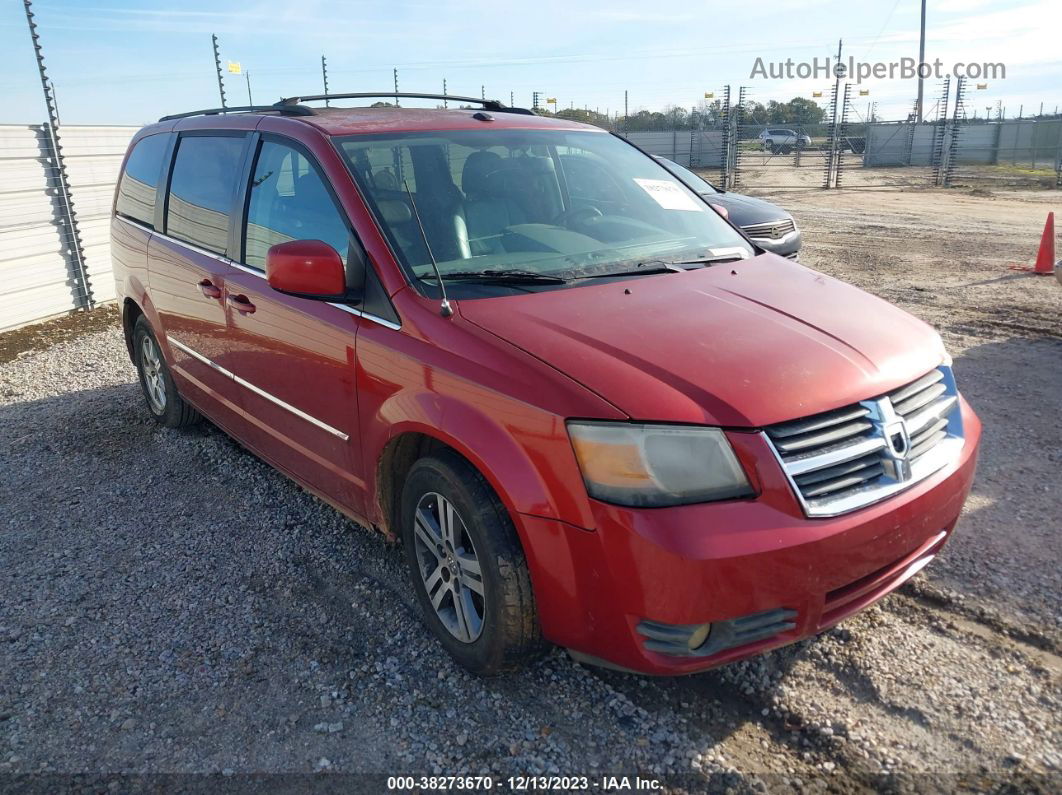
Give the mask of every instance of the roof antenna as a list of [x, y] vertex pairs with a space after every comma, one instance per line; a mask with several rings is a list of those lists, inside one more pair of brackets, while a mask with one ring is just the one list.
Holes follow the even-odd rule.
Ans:
[[440, 311], [441, 316], [450, 318], [453, 314], [453, 309], [447, 297], [444, 281], [429, 243], [413, 196], [408, 186], [408, 182], [403, 179], [403, 185], [409, 199], [423, 241], [430, 258], [431, 263], [436, 275], [442, 296]]

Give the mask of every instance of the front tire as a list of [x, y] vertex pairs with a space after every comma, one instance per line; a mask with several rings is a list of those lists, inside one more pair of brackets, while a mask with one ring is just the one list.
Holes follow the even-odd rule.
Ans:
[[167, 366], [156, 337], [146, 317], [141, 315], [134, 326], [133, 339], [134, 360], [147, 406], [153, 418], [161, 425], [172, 428], [185, 427], [199, 422], [201, 418], [197, 411], [181, 398]]
[[456, 453], [443, 451], [415, 462], [403, 486], [400, 507], [400, 532], [413, 585], [424, 619], [449, 654], [471, 673], [487, 676], [520, 669], [543, 649], [527, 562], [509, 514], [482, 475]]

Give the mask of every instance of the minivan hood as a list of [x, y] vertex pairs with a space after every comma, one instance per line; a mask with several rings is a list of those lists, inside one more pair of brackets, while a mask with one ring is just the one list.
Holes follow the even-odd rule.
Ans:
[[836, 408], [889, 391], [910, 381], [939, 365], [946, 356], [939, 335], [929, 326], [888, 303], [854, 287], [775, 255], [763, 254], [749, 260], [678, 273], [659, 274], [574, 288], [459, 302], [460, 315], [562, 371], [637, 420], [715, 424], [734, 427], [756, 427]]

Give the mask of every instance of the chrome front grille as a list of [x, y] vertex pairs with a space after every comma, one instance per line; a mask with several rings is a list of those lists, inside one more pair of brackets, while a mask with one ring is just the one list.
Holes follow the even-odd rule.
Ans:
[[780, 220], [763, 223], [744, 226], [741, 229], [751, 238], [763, 238], [775, 240], [780, 239], [791, 233], [796, 229], [793, 219], [778, 219]]
[[957, 393], [950, 368], [943, 366], [909, 384], [884, 395], [827, 412], [766, 427], [766, 435], [808, 516], [831, 516], [855, 510], [888, 497], [925, 478], [956, 458], [964, 442]]

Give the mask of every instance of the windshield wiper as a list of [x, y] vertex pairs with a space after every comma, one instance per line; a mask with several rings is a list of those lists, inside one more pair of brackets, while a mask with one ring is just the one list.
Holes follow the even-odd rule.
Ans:
[[682, 268], [674, 267], [672, 263], [666, 262], [659, 260], [652, 260], [638, 263], [634, 269], [615, 271], [609, 271], [584, 275], [577, 278], [584, 279], [632, 276], [646, 275], [676, 272], [682, 272]]
[[570, 281], [563, 277], [530, 271], [515, 269], [505, 269], [497, 270], [489, 269], [480, 271], [462, 271], [442, 273], [442, 280], [463, 281], [476, 281], [489, 283], [510, 284], [563, 284]]
[[684, 260], [673, 260], [655, 259], [638, 262], [633, 269], [618, 271], [609, 271], [578, 277], [583, 279], [633, 276], [677, 272], [683, 272], [688, 269], [681, 266], [704, 266], [741, 260], [745, 257], [731, 253]]
[[674, 261], [669, 261], [669, 264], [677, 266], [708, 265], [746, 260], [746, 257], [738, 254], [729, 253], [727, 254], [706, 257], [696, 258], [688, 260]]

